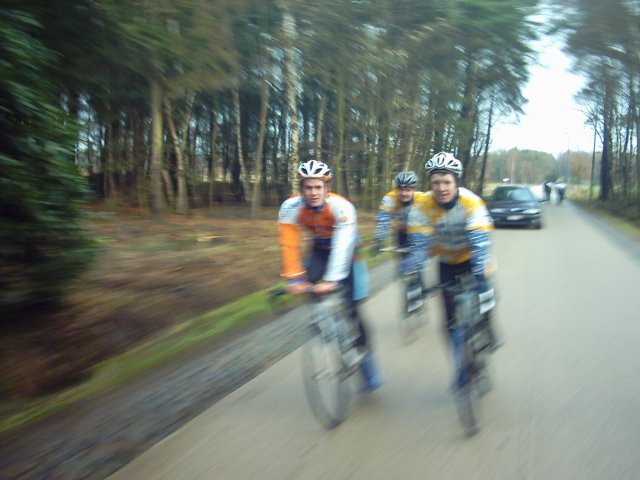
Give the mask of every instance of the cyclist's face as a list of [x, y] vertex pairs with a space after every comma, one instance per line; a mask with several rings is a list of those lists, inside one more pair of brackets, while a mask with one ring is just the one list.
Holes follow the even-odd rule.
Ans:
[[457, 189], [457, 182], [453, 174], [447, 173], [435, 173], [431, 175], [430, 181], [431, 189], [436, 199], [439, 204], [446, 204], [454, 199]]
[[305, 179], [301, 187], [303, 198], [308, 205], [312, 207], [317, 207], [322, 205], [325, 199], [328, 190], [324, 181], [320, 179]]
[[411, 201], [413, 197], [414, 192], [414, 188], [410, 187], [398, 187], [397, 192], [398, 190], [398, 196], [401, 202], [403, 203], [407, 203]]

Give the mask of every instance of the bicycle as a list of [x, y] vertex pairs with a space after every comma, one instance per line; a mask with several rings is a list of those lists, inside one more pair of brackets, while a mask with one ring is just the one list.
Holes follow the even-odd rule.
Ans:
[[[399, 317], [398, 326], [401, 338], [404, 344], [408, 344], [416, 340], [419, 336], [419, 329], [425, 325], [423, 293], [423, 286], [420, 272], [408, 275], [401, 275], [404, 293], [404, 302], [403, 315]], [[381, 249], [381, 251], [388, 251], [404, 255], [408, 254], [410, 250], [409, 247], [389, 247]]]
[[479, 295], [477, 291], [478, 284], [472, 274], [459, 276], [454, 282], [440, 284], [427, 288], [424, 292], [425, 297], [432, 295], [442, 290], [453, 295], [455, 307], [454, 324], [450, 337], [450, 345], [454, 361], [454, 386], [458, 415], [467, 436], [471, 436], [479, 431], [481, 399], [492, 387], [488, 367], [488, 359], [490, 350], [491, 341], [485, 314], [495, 305], [492, 292], [483, 293]]
[[[328, 429], [333, 429], [346, 419], [351, 401], [352, 390], [348, 380], [360, 369], [366, 353], [354, 345], [358, 335], [354, 322], [349, 321], [346, 315], [346, 306], [343, 292], [340, 288], [330, 294], [319, 296], [312, 293], [308, 294], [310, 314], [306, 340], [302, 347], [302, 371], [304, 390], [312, 412], [320, 424]], [[287, 292], [281, 289], [272, 293], [275, 295], [281, 295]]]

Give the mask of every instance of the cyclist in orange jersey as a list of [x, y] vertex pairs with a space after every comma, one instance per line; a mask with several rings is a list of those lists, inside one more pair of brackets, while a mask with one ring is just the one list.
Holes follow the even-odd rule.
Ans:
[[[279, 234], [282, 264], [281, 275], [288, 281], [285, 289], [288, 293], [296, 295], [311, 292], [320, 295], [330, 293], [343, 283], [345, 293], [351, 319], [357, 323], [360, 334], [355, 343], [362, 355], [362, 372], [368, 389], [373, 390], [383, 383], [370, 346], [366, 328], [358, 310], [358, 303], [368, 297], [368, 282], [365, 262], [357, 260], [356, 252], [359, 241], [355, 206], [345, 198], [330, 191], [331, 170], [322, 162], [311, 160], [300, 164], [297, 171], [300, 182], [300, 193], [289, 198], [282, 205], [279, 212]], [[309, 232], [312, 239], [311, 251], [305, 262], [302, 257], [303, 231]]]

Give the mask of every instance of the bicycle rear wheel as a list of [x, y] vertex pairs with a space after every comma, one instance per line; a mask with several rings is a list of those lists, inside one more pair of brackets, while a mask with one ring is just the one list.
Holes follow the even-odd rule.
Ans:
[[454, 339], [452, 339], [452, 349], [456, 358], [456, 379], [455, 400], [458, 417], [466, 435], [469, 437], [478, 432], [480, 419], [480, 400], [469, 372], [465, 358], [466, 354], [465, 349], [464, 333], [461, 329], [454, 333]]
[[340, 346], [337, 336], [330, 337], [322, 334], [318, 326], [313, 326], [314, 331], [311, 337], [303, 347], [302, 352], [302, 368], [304, 388], [309, 404], [314, 415], [321, 425], [328, 429], [332, 429], [344, 421], [348, 412], [350, 400], [350, 393], [349, 386], [346, 380], [347, 376], [342, 362]]
[[473, 340], [472, 340], [474, 351], [474, 374], [473, 379], [475, 387], [479, 395], [483, 396], [490, 392], [493, 388], [493, 383], [491, 377], [489, 364], [490, 356], [491, 335], [488, 329], [488, 321], [485, 313], [483, 317], [473, 328]]
[[481, 395], [477, 388], [477, 382], [483, 370], [482, 365], [476, 361], [476, 350], [474, 344], [474, 326], [479, 315], [479, 303], [475, 292], [466, 292], [456, 297], [455, 313], [458, 326], [452, 342], [452, 346], [456, 360], [457, 383], [456, 400], [456, 405], [461, 423], [467, 436], [471, 436], [478, 432], [479, 428], [481, 412]]
[[471, 437], [479, 431], [479, 407], [477, 404], [477, 398], [474, 391], [468, 386], [466, 386], [456, 392], [456, 404], [458, 415], [466, 436]]

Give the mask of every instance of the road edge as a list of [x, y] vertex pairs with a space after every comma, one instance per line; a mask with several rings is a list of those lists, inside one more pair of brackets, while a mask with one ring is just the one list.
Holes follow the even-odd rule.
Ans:
[[[256, 319], [254, 328], [245, 328], [226, 343], [215, 340], [147, 372], [140, 374], [102, 394], [83, 400], [43, 420], [7, 435], [0, 440], [0, 480], [5, 478], [31, 480], [46, 478], [84, 479], [101, 479], [107, 477], [167, 436], [298, 348], [303, 342], [306, 323], [299, 320], [305, 315], [302, 305], [279, 317], [271, 316]], [[394, 281], [394, 261], [387, 261], [370, 269], [370, 286], [372, 295]]]

